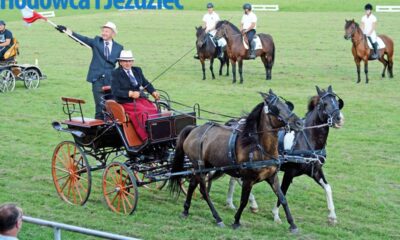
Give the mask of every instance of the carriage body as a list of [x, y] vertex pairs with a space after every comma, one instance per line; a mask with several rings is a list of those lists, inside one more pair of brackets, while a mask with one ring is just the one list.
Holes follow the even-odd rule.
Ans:
[[[114, 101], [105, 99], [105, 115], [107, 116], [105, 121], [85, 118], [82, 111], [82, 105], [86, 102], [80, 99], [68, 98], [63, 98], [63, 111], [69, 118], [62, 122], [53, 122], [53, 127], [58, 131], [70, 133], [73, 137], [73, 141], [62, 141], [55, 149], [52, 160], [52, 170], [53, 180], [58, 194], [66, 202], [79, 205], [85, 204], [89, 197], [91, 189], [91, 172], [98, 170], [104, 170], [102, 184], [103, 192], [107, 205], [112, 211], [130, 214], [134, 212], [136, 207], [138, 194], [138, 187], [142, 186], [154, 189], [161, 189], [167, 181], [165, 177], [170, 171], [170, 162], [173, 158], [175, 150], [175, 142], [181, 130], [188, 125], [196, 125], [196, 111], [179, 112], [168, 110], [169, 102], [163, 101], [164, 110], [160, 111], [157, 116], [150, 116], [146, 123], [146, 127], [149, 137], [147, 141], [139, 145], [132, 144], [125, 128], [125, 123], [116, 118], [116, 113], [111, 112], [107, 107], [107, 101]], [[116, 198], [122, 198], [116, 202]]]

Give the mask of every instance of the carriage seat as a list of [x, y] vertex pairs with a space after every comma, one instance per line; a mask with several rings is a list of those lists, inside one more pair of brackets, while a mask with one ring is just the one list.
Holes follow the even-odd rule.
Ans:
[[137, 134], [133, 125], [125, 111], [123, 107], [118, 103], [114, 100], [107, 100], [105, 103], [106, 110], [107, 112], [112, 114], [113, 118], [121, 125], [122, 125], [124, 134], [129, 146], [131, 147], [135, 147], [139, 146], [143, 144], [143, 142], [139, 137]]
[[[63, 104], [67, 106], [68, 111], [72, 110], [69, 115], [70, 120], [63, 121], [63, 123], [68, 125], [80, 127], [89, 128], [103, 125], [106, 123], [102, 120], [95, 119], [83, 117], [83, 114], [81, 108], [81, 104], [85, 104], [85, 101], [82, 99], [66, 97], [62, 97]], [[72, 113], [76, 112], [74, 113], [80, 113], [80, 117], [71, 117]], [[79, 104], [79, 110], [75, 110], [75, 104]], [[74, 109], [70, 109], [70, 108], [70, 107]]]

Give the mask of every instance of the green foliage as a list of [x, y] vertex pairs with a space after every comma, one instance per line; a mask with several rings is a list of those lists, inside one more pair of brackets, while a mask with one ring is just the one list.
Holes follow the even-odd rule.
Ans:
[[[300, 232], [299, 239], [399, 239], [398, 225], [400, 190], [399, 126], [398, 119], [400, 112], [398, 57], [395, 58], [394, 79], [381, 79], [382, 65], [376, 61], [369, 64], [370, 84], [356, 84], [356, 69], [350, 49], [352, 43], [343, 39], [344, 18], [360, 19], [362, 11], [357, 12], [305, 13], [282, 12], [274, 13], [259, 13], [259, 32], [272, 33], [277, 49], [272, 81], [266, 82], [264, 68], [259, 59], [244, 62], [244, 85], [231, 85], [231, 77], [222, 76], [213, 81], [208, 71], [206, 81], [201, 81], [201, 65], [189, 55], [153, 84], [157, 87], [168, 91], [174, 100], [191, 104], [198, 102], [203, 108], [231, 115], [239, 115], [244, 111], [249, 111], [261, 100], [256, 91], [266, 91], [270, 88], [296, 104], [295, 112], [300, 116], [304, 115], [308, 98], [316, 94], [315, 85], [325, 88], [332, 85], [335, 92], [346, 101], [344, 112], [346, 123], [342, 130], [331, 130], [327, 148], [328, 158], [325, 168], [326, 176], [332, 187], [339, 224], [333, 227], [327, 225], [327, 211], [324, 191], [307, 177], [296, 178], [288, 193], [288, 201]], [[151, 192], [141, 187], [137, 211], [131, 216], [118, 216], [107, 209], [101, 193], [101, 171], [93, 174], [92, 194], [84, 207], [68, 205], [59, 199], [53, 185], [50, 166], [53, 149], [61, 141], [71, 139], [68, 134], [55, 132], [49, 123], [67, 118], [62, 114], [61, 95], [86, 99], [84, 110], [88, 117], [94, 114], [91, 86], [85, 80], [91, 54], [90, 50], [80, 46], [41, 21], [26, 29], [19, 21], [9, 21], [8, 26], [19, 40], [21, 48], [20, 63], [34, 63], [36, 58], [48, 79], [43, 82], [38, 90], [27, 91], [19, 81], [14, 92], [0, 95], [0, 202], [16, 202], [21, 205], [27, 215], [146, 239], [242, 239], [291, 238], [282, 210], [283, 225], [274, 224], [270, 211], [277, 200], [265, 182], [255, 186], [254, 191], [261, 210], [256, 216], [245, 210], [242, 219], [243, 228], [235, 231], [228, 227], [221, 229], [216, 227], [207, 205], [197, 196], [193, 202], [189, 219], [183, 220], [178, 216], [183, 208], [183, 196], [176, 203], [167, 191]], [[94, 36], [105, 21], [110, 20], [117, 24], [120, 32], [116, 40], [135, 53], [136, 63], [150, 80], [195, 45], [194, 26], [199, 25], [204, 11], [144, 11], [116, 12], [58, 17], [53, 20], [85, 35]], [[228, 178], [225, 177], [214, 184], [211, 195], [217, 209], [227, 225], [233, 222], [234, 211], [224, 207]], [[395, 14], [378, 14], [378, 32], [388, 34], [396, 43], [400, 36], [398, 29], [399, 17]], [[20, 239], [50, 239], [53, 233], [50, 229], [24, 224]], [[222, 17], [236, 23], [240, 22], [241, 11], [221, 13]], [[84, 239], [81, 235], [63, 232], [65, 239]], [[238, 188], [234, 202], [238, 205], [240, 193]]]

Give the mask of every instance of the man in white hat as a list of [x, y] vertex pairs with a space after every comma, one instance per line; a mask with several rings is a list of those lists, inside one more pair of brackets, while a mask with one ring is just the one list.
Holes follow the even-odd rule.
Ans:
[[115, 24], [111, 22], [107, 22], [105, 25], [101, 26], [101, 36], [97, 36], [93, 38], [86, 37], [72, 31], [64, 26], [59, 25], [55, 28], [62, 33], [65, 31], [71, 34], [75, 37], [91, 47], [92, 49], [92, 58], [86, 80], [92, 84], [92, 90], [96, 107], [96, 111], [95, 118], [103, 120], [104, 116], [102, 110], [101, 99], [104, 94], [102, 90], [102, 86], [109, 86], [111, 83], [111, 73], [115, 68], [117, 60], [124, 47], [113, 40], [117, 33], [117, 28]]
[[144, 76], [141, 68], [137, 67], [133, 67], [134, 60], [132, 52], [129, 50], [123, 50], [119, 58], [118, 58], [120, 67], [112, 71], [111, 91], [116, 101], [122, 105], [129, 116], [135, 128], [136, 132], [144, 143], [148, 137], [145, 127], [145, 123], [148, 117], [157, 113], [157, 109], [153, 103], [146, 98], [142, 91], [145, 90], [153, 96], [157, 101], [160, 96], [151, 83]]

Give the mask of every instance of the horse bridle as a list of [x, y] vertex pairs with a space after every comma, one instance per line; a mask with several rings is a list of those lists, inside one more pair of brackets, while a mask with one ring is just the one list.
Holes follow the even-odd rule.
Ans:
[[[336, 112], [340, 112], [344, 105], [344, 102], [340, 97], [333, 93], [327, 92], [321, 97], [320, 98], [317, 106], [318, 110], [322, 110], [323, 113], [328, 116], [327, 123], [328, 126], [331, 127], [333, 126], [333, 117]], [[332, 104], [334, 107], [334, 109], [328, 113], [325, 107], [325, 103], [324, 98], [325, 98], [329, 96], [333, 96], [333, 98], [331, 98]], [[338, 98], [337, 102], [339, 103], [337, 104], [332, 100]], [[321, 119], [322, 119], [320, 113], [318, 113]]]
[[[291, 111], [291, 112], [287, 118], [286, 116], [286, 118], [280, 115], [280, 111], [279, 110], [276, 106], [275, 104], [278, 100], [279, 97], [275, 95], [272, 95], [273, 98], [267, 102], [265, 98], [264, 101], [264, 110], [267, 114], [270, 120], [270, 115], [272, 115], [276, 117], [277, 119], [285, 124], [285, 127], [286, 131], [290, 131], [289, 120], [294, 114], [294, 112], [292, 112], [293, 108], [293, 104], [285, 99], [284, 98], [280, 98], [285, 101], [285, 103], [289, 108]], [[275, 129], [279, 129], [281, 128], [276, 128], [272, 127]], [[268, 110], [268, 112], [265, 111]]]

